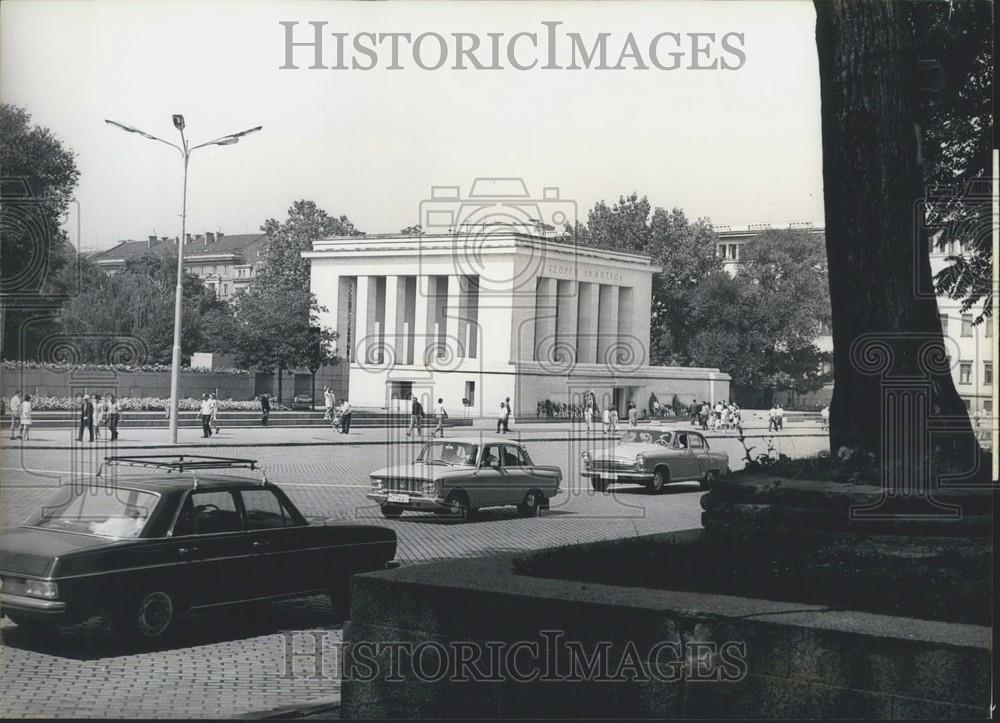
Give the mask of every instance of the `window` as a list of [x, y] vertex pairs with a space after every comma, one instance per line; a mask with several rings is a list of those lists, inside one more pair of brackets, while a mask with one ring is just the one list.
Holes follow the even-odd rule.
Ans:
[[738, 260], [739, 256], [739, 248], [737, 244], [732, 244], [730, 248], [731, 250], [731, 256], [733, 260]]
[[185, 501], [174, 527], [174, 535], [209, 534], [243, 531], [243, 524], [232, 494], [228, 491], [214, 491], [210, 492], [192, 492]]
[[157, 495], [147, 492], [122, 488], [112, 491], [83, 488], [73, 492], [71, 487], [63, 487], [58, 493], [27, 520], [26, 525], [36, 527], [115, 538], [135, 538], [139, 536], [158, 499]]
[[703, 449], [705, 446], [703, 439], [700, 436], [692, 434], [693, 435], [689, 435], [689, 447], [692, 449]]
[[465, 381], [465, 392], [464, 397], [466, 406], [475, 406], [475, 381]]
[[982, 403], [982, 408], [984, 413], [988, 415], [992, 415], [992, 400], [984, 400]]
[[241, 494], [246, 512], [247, 528], [251, 530], [280, 528], [291, 524], [278, 498], [271, 490], [263, 489], [259, 490], [243, 490]]
[[948, 335], [948, 314], [939, 314], [940, 324], [943, 335], [946, 336]]
[[984, 362], [983, 377], [983, 385], [992, 385], [992, 362]]
[[521, 467], [526, 465], [522, 451], [519, 447], [513, 446], [505, 446], [503, 449], [503, 463], [504, 467]]
[[962, 314], [961, 321], [962, 322], [961, 333], [961, 337], [973, 337], [973, 326], [972, 322], [973, 318], [971, 314]]
[[391, 399], [410, 400], [412, 396], [412, 382], [408, 381], [395, 381], [391, 383]]
[[962, 402], [964, 403], [965, 408], [967, 412], [971, 411], [971, 400], [970, 400], [966, 398], [962, 398]]
[[676, 436], [677, 448], [688, 449], [688, 435], [685, 433], [681, 433]]
[[499, 450], [498, 446], [494, 445], [485, 446], [482, 456], [480, 467], [489, 467], [498, 468], [500, 463]]
[[959, 384], [971, 384], [972, 362], [960, 362], [959, 367], [960, 371], [959, 376]]
[[988, 318], [985, 323], [985, 337], [990, 339], [993, 335], [992, 332], [992, 328], [993, 320]]

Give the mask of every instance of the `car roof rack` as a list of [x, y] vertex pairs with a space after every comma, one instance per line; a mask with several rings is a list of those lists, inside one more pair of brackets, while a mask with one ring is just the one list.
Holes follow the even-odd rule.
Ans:
[[[224, 469], [245, 469], [258, 470], [257, 460], [244, 458], [205, 456], [207, 455], [144, 455], [142, 456], [112, 456], [106, 457], [95, 475], [100, 477], [105, 466], [121, 466], [140, 467], [164, 470], [169, 473], [174, 472], [182, 473], [186, 471], [195, 472], [199, 470]], [[266, 476], [262, 471], [261, 482], [262, 487], [267, 484]], [[194, 487], [197, 488], [197, 477], [194, 476]]]

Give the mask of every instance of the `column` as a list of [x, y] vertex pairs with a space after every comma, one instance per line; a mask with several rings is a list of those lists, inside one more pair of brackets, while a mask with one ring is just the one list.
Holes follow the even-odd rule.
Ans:
[[593, 364], [597, 362], [599, 297], [598, 284], [586, 282], [580, 282], [578, 293], [577, 336], [577, 363]]
[[558, 310], [556, 322], [556, 333], [559, 357], [558, 361], [571, 364], [576, 362], [577, 356], [578, 297], [579, 285], [575, 280], [559, 280], [557, 287], [557, 300]]
[[638, 348], [634, 333], [634, 307], [633, 303], [634, 295], [632, 287], [619, 287], [618, 313], [617, 318], [619, 348], [622, 350], [619, 355], [619, 362], [632, 369], [639, 364], [639, 358], [648, 358], [643, 349]]
[[427, 357], [426, 351], [430, 341], [430, 336], [433, 332], [432, 306], [429, 302], [431, 290], [431, 278], [426, 275], [418, 275], [416, 279], [414, 342], [414, 365], [423, 366]]
[[461, 292], [461, 277], [456, 275], [448, 275], [447, 280], [447, 300], [446, 309], [447, 337], [446, 341], [449, 346], [454, 347], [455, 358], [464, 358], [464, 346], [460, 332], [461, 320], [460, 310]]
[[535, 321], [535, 361], [551, 361], [556, 338], [557, 288], [557, 279], [547, 278], [538, 278], [536, 288]]
[[357, 280], [357, 292], [355, 301], [356, 311], [356, 326], [354, 336], [355, 349], [354, 358], [355, 362], [363, 365], [368, 362], [368, 349], [373, 326], [372, 319], [375, 306], [373, 296], [375, 288], [372, 277], [358, 275]]
[[398, 313], [400, 296], [399, 291], [399, 284], [401, 277], [388, 274], [385, 278], [385, 304], [383, 333], [384, 345], [388, 360], [392, 360], [392, 365], [405, 364], [405, 351], [397, 328], [402, 316]]
[[618, 315], [619, 287], [610, 285], [600, 285], [599, 294], [597, 363], [607, 366], [615, 363], [616, 359], [611, 357], [610, 350], [618, 344]]

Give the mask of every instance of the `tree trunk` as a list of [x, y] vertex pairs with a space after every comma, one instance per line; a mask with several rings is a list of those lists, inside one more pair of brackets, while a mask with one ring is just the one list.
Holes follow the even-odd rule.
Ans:
[[[905, 450], [919, 449], [965, 470], [978, 459], [979, 449], [963, 402], [959, 398], [945, 360], [946, 353], [932, 281], [921, 201], [925, 197], [922, 172], [917, 30], [913, 3], [896, 1], [816, 0], [817, 41], [821, 87], [824, 196], [834, 350], [834, 390], [830, 413], [830, 447], [834, 455], [842, 446], [873, 457], [883, 464], [900, 464]], [[931, 419], [948, 433], [935, 432], [929, 444]], [[897, 404], [904, 396], [917, 406], [908, 412], [907, 404]]]
[[279, 365], [277, 370], [278, 378], [278, 382], [277, 391], [279, 405], [283, 400], [283, 374], [284, 370], [283, 366]]

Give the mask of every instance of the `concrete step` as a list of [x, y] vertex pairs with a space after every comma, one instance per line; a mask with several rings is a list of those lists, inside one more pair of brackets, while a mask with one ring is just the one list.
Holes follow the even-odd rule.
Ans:
[[[409, 415], [360, 411], [352, 413], [351, 428], [375, 428], [404, 427], [409, 424]], [[330, 426], [331, 422], [323, 419], [324, 412], [282, 412], [270, 413], [268, 425], [278, 427], [317, 427]], [[162, 411], [124, 412], [119, 423], [119, 427], [165, 428], [169, 426], [167, 419]], [[62, 411], [45, 411], [32, 413], [32, 427], [39, 428], [75, 427], [78, 423], [77, 413]], [[221, 428], [261, 427], [261, 417], [259, 411], [219, 412], [218, 419]], [[194, 412], [182, 411], [178, 417], [178, 426], [186, 428], [201, 428], [201, 416]], [[473, 419], [450, 418], [444, 422], [446, 427], [472, 426]], [[427, 418], [424, 423], [425, 428], [436, 423]]]

